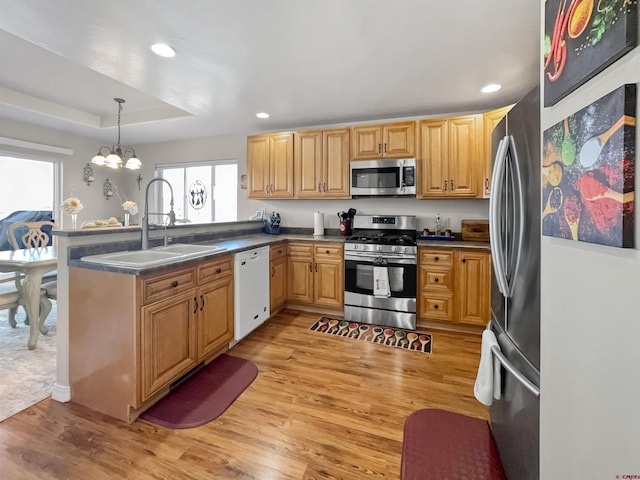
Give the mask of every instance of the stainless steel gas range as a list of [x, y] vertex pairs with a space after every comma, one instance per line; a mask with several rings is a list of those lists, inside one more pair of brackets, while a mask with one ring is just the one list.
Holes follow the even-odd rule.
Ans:
[[379, 216], [355, 215], [353, 222], [353, 235], [345, 240], [345, 292], [344, 296], [345, 308], [344, 317], [348, 320], [411, 329], [416, 327], [417, 254], [416, 237], [416, 216]]

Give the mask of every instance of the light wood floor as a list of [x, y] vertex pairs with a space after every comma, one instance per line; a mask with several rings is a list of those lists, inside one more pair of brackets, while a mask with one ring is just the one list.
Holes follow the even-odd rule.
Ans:
[[399, 479], [404, 419], [413, 411], [424, 408], [439, 408], [487, 419], [487, 410], [473, 398], [473, 384], [479, 359], [480, 336], [433, 332], [433, 353], [429, 355], [308, 331], [318, 315], [285, 310], [233, 348], [230, 354], [255, 361], [260, 373], [253, 383], [220, 418], [202, 427], [185, 430], [170, 430], [141, 421], [128, 425], [72, 403], [62, 404], [48, 399], [0, 423], [0, 479], [136, 479], [258, 479], [262, 480], [307, 479]]

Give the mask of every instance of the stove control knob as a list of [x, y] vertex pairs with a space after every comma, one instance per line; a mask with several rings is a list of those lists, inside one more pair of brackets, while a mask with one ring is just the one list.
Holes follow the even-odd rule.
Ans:
[[392, 252], [396, 252], [398, 251], [398, 247], [396, 246], [392, 246], [391, 248]]
[[358, 249], [358, 245], [356, 244], [354, 244], [353, 247], [354, 250], [357, 250]]
[[383, 248], [382, 245], [379, 245], [375, 248], [379, 251], [382, 251]]

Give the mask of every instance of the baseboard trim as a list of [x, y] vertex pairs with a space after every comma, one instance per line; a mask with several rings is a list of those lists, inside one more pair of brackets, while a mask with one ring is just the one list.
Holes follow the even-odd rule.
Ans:
[[71, 393], [70, 386], [66, 386], [55, 383], [52, 389], [52, 399], [57, 401], [63, 403], [69, 402], [71, 398]]

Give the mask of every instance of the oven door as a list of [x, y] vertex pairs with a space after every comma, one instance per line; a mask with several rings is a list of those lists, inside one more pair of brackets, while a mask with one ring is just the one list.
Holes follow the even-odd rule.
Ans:
[[[345, 318], [349, 320], [414, 329], [416, 324], [416, 292], [417, 274], [416, 259], [414, 255], [392, 254], [386, 254], [382, 255], [371, 252], [362, 252], [355, 254], [348, 251], [345, 255]], [[389, 279], [390, 297], [374, 295], [374, 266], [386, 266]]]

